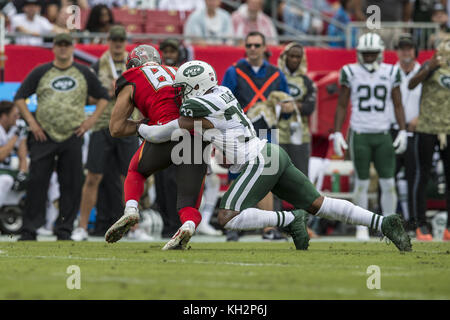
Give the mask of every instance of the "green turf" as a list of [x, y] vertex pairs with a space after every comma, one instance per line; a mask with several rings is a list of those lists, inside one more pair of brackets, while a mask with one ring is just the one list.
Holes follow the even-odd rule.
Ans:
[[[371, 242], [367, 243], [334, 243], [312, 242], [308, 251], [295, 251], [293, 243], [193, 243], [190, 251], [160, 251], [162, 243], [141, 243], [121, 242], [114, 244], [98, 242], [77, 243], [71, 242], [11, 242], [0, 244], [0, 299], [450, 299], [450, 243], [413, 243], [413, 252], [402, 254], [391, 244]], [[78, 265], [81, 270], [81, 290], [70, 290], [66, 288], [67, 270], [68, 265]], [[369, 290], [365, 284], [369, 275], [365, 273], [369, 265], [378, 265], [381, 269], [381, 290]]]

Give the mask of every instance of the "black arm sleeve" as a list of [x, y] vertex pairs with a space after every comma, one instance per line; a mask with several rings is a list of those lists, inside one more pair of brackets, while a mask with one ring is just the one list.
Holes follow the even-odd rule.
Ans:
[[53, 67], [52, 63], [47, 63], [42, 65], [38, 66], [31, 71], [24, 80], [18, 90], [14, 98], [14, 100], [22, 99], [26, 99], [33, 94], [34, 94], [42, 76], [49, 70]]
[[99, 59], [98, 61], [94, 63], [90, 66], [91, 68], [98, 77], [99, 69]]
[[305, 76], [304, 75], [304, 79], [305, 85], [307, 89], [307, 93], [303, 99], [302, 103], [301, 114], [303, 116], [310, 116], [314, 111], [316, 103], [316, 88], [312, 80]]
[[117, 97], [121, 90], [127, 85], [132, 84], [134, 87], [134, 84], [129, 82], [122, 74], [117, 80], [116, 83], [115, 92], [115, 96]]
[[110, 99], [108, 92], [102, 85], [101, 83], [94, 73], [87, 67], [83, 65], [77, 64], [73, 64], [81, 71], [84, 76], [86, 80], [88, 88], [88, 95], [96, 99], [101, 99], [101, 98], [105, 99], [109, 101]]

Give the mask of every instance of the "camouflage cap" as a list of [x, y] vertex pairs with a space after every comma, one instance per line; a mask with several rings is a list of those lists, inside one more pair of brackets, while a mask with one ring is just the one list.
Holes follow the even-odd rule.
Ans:
[[54, 37], [53, 42], [55, 44], [63, 43], [64, 42], [68, 43], [73, 44], [73, 39], [70, 33], [59, 33]]
[[126, 29], [123, 26], [117, 25], [110, 27], [109, 35], [109, 39], [126, 39], [127, 37]]

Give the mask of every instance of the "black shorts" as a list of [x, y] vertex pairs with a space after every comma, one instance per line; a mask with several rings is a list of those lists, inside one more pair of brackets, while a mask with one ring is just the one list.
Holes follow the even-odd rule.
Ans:
[[105, 128], [91, 133], [90, 137], [87, 162], [86, 167], [90, 172], [103, 175], [106, 161], [116, 161], [119, 171], [122, 175], [126, 176], [128, 170], [128, 166], [131, 159], [139, 146], [138, 137], [133, 136], [120, 138], [116, 138], [112, 137], [108, 128]]
[[147, 177], [174, 164], [176, 168], [177, 196], [177, 210], [186, 207], [198, 207], [200, 203], [200, 197], [203, 183], [207, 168], [207, 163], [202, 160], [202, 155], [211, 153], [209, 148], [209, 153], [204, 150], [210, 145], [199, 138], [195, 144], [193, 136], [191, 139], [189, 154], [182, 158], [188, 163], [174, 163], [173, 158], [174, 154], [180, 155], [177, 141], [171, 141], [159, 144], [155, 144], [146, 142], [141, 146], [134, 156], [130, 164], [130, 170], [134, 170]]

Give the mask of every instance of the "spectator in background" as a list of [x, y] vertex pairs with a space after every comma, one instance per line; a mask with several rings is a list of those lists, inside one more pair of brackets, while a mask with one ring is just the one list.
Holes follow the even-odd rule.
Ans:
[[[446, 38], [439, 45], [436, 52], [432, 58], [424, 63], [418, 72], [410, 81], [408, 87], [411, 91], [422, 82], [422, 91], [419, 116], [416, 128], [415, 148], [416, 172], [412, 197], [414, 201], [413, 206], [414, 214], [417, 219], [417, 223], [416, 236], [423, 241], [430, 241], [433, 239], [426, 221], [426, 202], [427, 194], [426, 190], [429, 180], [435, 146], [439, 146], [440, 156], [444, 166], [446, 189], [447, 215], [450, 217], [450, 115], [449, 109], [450, 93], [450, 38]], [[444, 240], [450, 241], [450, 219], [447, 219], [447, 227], [444, 233]]]
[[[100, 4], [93, 7], [91, 10], [86, 26], [86, 30], [91, 33], [108, 33], [110, 29], [114, 24], [114, 18], [111, 10], [104, 4]], [[98, 43], [103, 42], [103, 39], [99, 38], [92, 39], [92, 43]]]
[[90, 8], [100, 5], [105, 5], [109, 8], [118, 7], [125, 7], [127, 2], [126, 0], [88, 0], [88, 4]]
[[24, 12], [13, 16], [11, 20], [11, 31], [27, 34], [24, 36], [18, 36], [16, 39], [16, 44], [25, 45], [39, 46], [43, 44], [43, 35], [51, 33], [59, 33], [65, 30], [50, 23], [47, 18], [40, 16], [41, 6], [39, 0], [26, 0], [23, 7]]
[[188, 61], [188, 51], [186, 47], [178, 40], [173, 38], [169, 38], [160, 43], [159, 48], [162, 53], [162, 64], [175, 67], [179, 67], [182, 64]]
[[[406, 22], [410, 21], [412, 10], [412, 2], [409, 0], [353, 0], [355, 4], [355, 13], [357, 20], [364, 21], [373, 13], [367, 13], [367, 8], [372, 5], [377, 5], [380, 9], [380, 14], [381, 22]], [[402, 32], [402, 30], [398, 28], [383, 28], [376, 31], [382, 38], [388, 48], [393, 48], [396, 40]]]
[[445, 8], [441, 3], [435, 3], [433, 7], [432, 16], [432, 22], [439, 24], [440, 28], [438, 33], [430, 36], [428, 48], [435, 48], [439, 40], [447, 38], [450, 34], [450, 29], [447, 24], [449, 20], [449, 18]]
[[[323, 24], [322, 20], [312, 15], [306, 10], [302, 10], [300, 7], [288, 2], [283, 2], [280, 7], [282, 13], [283, 21], [289, 26], [293, 28], [306, 34], [320, 34], [323, 29]], [[303, 0], [298, 2], [308, 9], [313, 9], [322, 12], [326, 12], [333, 11], [329, 4], [324, 0]], [[295, 34], [286, 30], [285, 34], [290, 35]]]
[[[109, 99], [108, 93], [90, 69], [73, 61], [73, 40], [70, 34], [60, 33], [54, 39], [53, 53], [55, 57], [52, 62], [40, 65], [33, 69], [23, 82], [18, 90], [14, 99], [29, 127], [32, 132], [29, 136], [30, 158], [30, 173], [27, 188], [27, 194], [23, 219], [23, 228], [20, 240], [36, 240], [36, 231], [44, 222], [49, 181], [55, 167], [58, 175], [60, 186], [59, 216], [55, 223], [54, 232], [58, 240], [69, 240], [80, 203], [82, 180], [82, 152], [83, 136], [96, 122], [106, 107]], [[37, 94], [38, 105], [35, 118], [30, 112], [25, 101], [33, 92]], [[87, 120], [84, 109], [89, 96], [98, 102], [95, 111]]]
[[[125, 28], [121, 26], [113, 26], [110, 30], [108, 38], [108, 44], [109, 48], [92, 67], [101, 83], [108, 91], [111, 98], [105, 110], [93, 127], [90, 136], [88, 158], [86, 165], [87, 173], [82, 191], [82, 195], [80, 207], [80, 219], [79, 226], [73, 231], [72, 240], [78, 241], [87, 240], [88, 236], [87, 230], [89, 217], [91, 211], [97, 202], [99, 186], [105, 173], [105, 167], [109, 164], [117, 174], [117, 179], [120, 179], [122, 187], [126, 176], [129, 162], [136, 151], [138, 147], [138, 140], [136, 136], [120, 138], [112, 138], [109, 129], [109, 123], [111, 115], [116, 99], [114, 98], [115, 82], [126, 68], [127, 51], [125, 50], [127, 36]], [[105, 227], [105, 232], [122, 214], [124, 208], [123, 206], [115, 210], [116, 216], [113, 216], [113, 212], [108, 213], [111, 218], [111, 224]], [[123, 195], [120, 191], [123, 187], [118, 190], [120, 193], [111, 195], [113, 199], [123, 199]], [[139, 237], [140, 228], [133, 231]], [[114, 162], [115, 167], [110, 164]], [[104, 198], [103, 201], [109, 201]]]
[[264, 14], [262, 10], [263, 0], [247, 0], [246, 3], [241, 5], [232, 15], [232, 19], [234, 34], [234, 36], [243, 38], [252, 31], [258, 31], [262, 34], [264, 34], [267, 39], [267, 44], [272, 45], [278, 45], [278, 35], [271, 18]]
[[[395, 174], [398, 196], [406, 225], [405, 231], [415, 231], [415, 218], [412, 214], [412, 200], [413, 188], [415, 172], [414, 149], [414, 132], [417, 125], [420, 105], [420, 100], [422, 88], [421, 84], [417, 86], [414, 90], [408, 90], [408, 82], [416, 75], [420, 68], [420, 64], [416, 61], [417, 55], [417, 47], [411, 34], [402, 34], [397, 41], [395, 48], [397, 52], [398, 61], [396, 65], [400, 72], [401, 78], [401, 83], [400, 88], [405, 115], [406, 127], [408, 131], [408, 141], [405, 153], [396, 155], [396, 167]], [[394, 141], [399, 131], [399, 127], [395, 119], [393, 109], [391, 117], [393, 123], [391, 133]]]
[[233, 28], [230, 14], [224, 10], [220, 8], [221, 0], [205, 0], [206, 7], [202, 9], [198, 9], [189, 16], [184, 26], [184, 37], [195, 37], [191, 39], [186, 39], [187, 44], [188, 43], [203, 45], [210, 44], [221, 44], [225, 43], [230, 45], [234, 42], [230, 39], [224, 39], [223, 37], [233, 37]]
[[[271, 64], [265, 59], [266, 45], [266, 38], [261, 32], [253, 31], [245, 36], [246, 58], [241, 59], [235, 64], [227, 69], [222, 84], [230, 89], [235, 96], [243, 110], [246, 114], [259, 101], [266, 101], [269, 95], [273, 91], [282, 91], [289, 94], [288, 84], [286, 78], [279, 68]], [[259, 208], [265, 210], [273, 210], [273, 197], [270, 192], [258, 205]], [[227, 240], [237, 240], [239, 237], [237, 231], [227, 231]], [[273, 229], [267, 231], [269, 237], [280, 238], [281, 234]], [[259, 135], [259, 129], [258, 124], [254, 123], [255, 130]], [[230, 176], [230, 180], [236, 177]], [[266, 130], [266, 127], [261, 128]]]
[[[351, 22], [351, 16], [353, 9], [353, 0], [340, 0], [340, 6], [333, 18], [334, 19], [345, 25]], [[346, 31], [341, 29], [334, 25], [330, 24], [327, 31], [328, 36], [339, 36], [344, 40], [337, 42], [330, 42], [330, 47], [335, 47], [346, 48]], [[357, 36], [357, 28], [352, 29], [351, 47], [353, 48], [356, 46]]]
[[158, 7], [159, 10], [163, 10], [184, 11], [192, 11], [202, 9], [206, 8], [205, 7], [205, 5], [204, 1], [200, 0], [159, 0]]
[[[13, 189], [19, 192], [26, 179], [26, 173], [28, 170], [27, 154], [26, 137], [27, 133], [26, 129], [26, 125], [24, 121], [19, 119], [20, 114], [18, 109], [12, 102], [3, 100], [4, 101], [0, 101], [0, 208], [2, 207], [9, 191]], [[19, 159], [19, 171], [12, 167], [11, 158], [14, 153], [16, 153]]]

